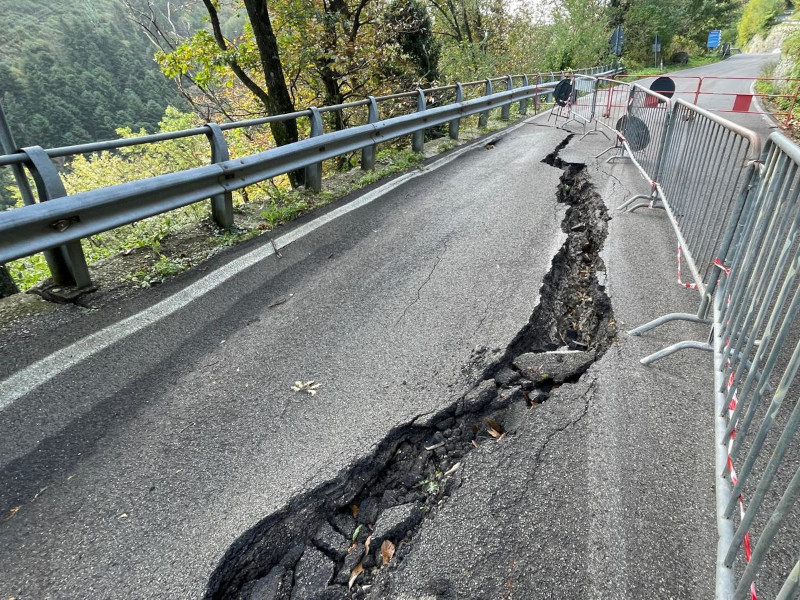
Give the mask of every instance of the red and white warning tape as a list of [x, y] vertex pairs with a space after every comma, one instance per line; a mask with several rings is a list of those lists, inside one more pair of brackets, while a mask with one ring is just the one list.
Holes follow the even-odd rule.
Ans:
[[[734, 487], [739, 480], [730, 454], [736, 434], [736, 427], [734, 427], [730, 435], [727, 451], [727, 464], [730, 474], [731, 483]], [[746, 562], [750, 562], [752, 553], [750, 536], [748, 531], [744, 536], [743, 540]], [[733, 418], [733, 414], [737, 405], [737, 400], [735, 392], [728, 407], [728, 416], [729, 420]], [[738, 499], [740, 519], [744, 518], [745, 512], [744, 503], [742, 494], [739, 494]], [[755, 581], [752, 581], [750, 588], [751, 600], [757, 600]], [[730, 390], [734, 383], [734, 373], [732, 369], [727, 382], [727, 389]], [[730, 361], [728, 361], [728, 369], [730, 369]]]
[[687, 289], [697, 290], [700, 287], [695, 283], [686, 283], [682, 281], [681, 263], [682, 259], [682, 250], [679, 244], [677, 252], [677, 278], [679, 285]]

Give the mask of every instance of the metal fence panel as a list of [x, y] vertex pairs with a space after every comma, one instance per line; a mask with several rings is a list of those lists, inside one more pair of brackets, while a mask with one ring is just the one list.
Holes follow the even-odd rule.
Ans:
[[725, 590], [736, 589], [725, 598], [746, 598], [755, 592], [756, 574], [763, 574], [758, 580], [760, 596], [797, 597], [798, 509], [795, 504], [800, 491], [800, 452], [795, 439], [800, 420], [800, 382], [797, 377], [800, 359], [800, 255], [800, 148], [780, 134], [771, 134], [763, 158], [763, 171], [756, 193], [749, 196], [732, 243], [729, 268], [725, 270], [714, 297], [715, 378], [717, 387], [717, 418], [716, 443], [719, 454], [724, 450], [724, 465], [717, 460], [718, 528], [725, 533], [719, 548], [718, 581]]

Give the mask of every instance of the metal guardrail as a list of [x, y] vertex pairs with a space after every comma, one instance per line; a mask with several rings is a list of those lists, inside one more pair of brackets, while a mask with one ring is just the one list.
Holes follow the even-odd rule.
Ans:
[[[232, 191], [299, 169], [306, 169], [307, 186], [316, 191], [321, 188], [322, 161], [358, 150], [362, 151], [362, 169], [374, 168], [376, 144], [408, 135], [412, 135], [412, 150], [422, 152], [425, 129], [448, 124], [450, 138], [458, 139], [461, 118], [479, 114], [479, 124], [485, 125], [491, 110], [501, 108], [501, 119], [509, 119], [511, 104], [519, 103], [520, 114], [526, 114], [530, 99], [538, 111], [540, 97], [550, 96], [560, 74], [550, 73], [550, 82], [544, 82], [542, 75], [533, 75], [533, 86], [528, 75], [511, 76], [408, 92], [258, 119], [219, 125], [213, 123], [187, 130], [45, 150], [38, 146], [12, 152], [14, 144], [6, 125], [3, 148], [8, 153], [0, 158], [0, 166], [8, 165], [14, 169], [26, 206], [0, 213], [0, 264], [44, 251], [56, 284], [86, 287], [91, 283], [79, 240], [96, 234], [210, 198], [214, 221], [225, 229], [233, 224]], [[211, 144], [211, 164], [196, 168], [80, 193], [68, 196], [52, 158], [103, 151], [205, 134]], [[223, 132], [230, 129], [255, 126], [298, 118], [310, 118], [310, 138], [246, 157], [230, 160]], [[340, 111], [354, 107], [368, 107], [367, 124], [325, 134], [321, 115], [325, 112]], [[379, 121], [378, 102], [402, 100], [416, 97], [416, 112]], [[426, 97], [433, 93], [455, 91], [455, 103], [428, 109]], [[36, 184], [39, 202], [35, 203], [21, 169], [23, 165], [30, 171]], [[464, 88], [481, 87], [485, 93], [477, 98], [464, 100]], [[588, 73], [613, 74], [621, 69], [598, 67], [581, 71]], [[506, 90], [494, 94], [494, 83], [503, 82]], [[514, 87], [514, 79], [521, 81], [522, 87]]]

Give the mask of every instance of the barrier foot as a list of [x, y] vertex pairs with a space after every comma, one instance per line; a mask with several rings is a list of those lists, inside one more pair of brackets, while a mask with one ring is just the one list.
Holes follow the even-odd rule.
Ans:
[[675, 344], [645, 357], [640, 360], [640, 364], [647, 365], [666, 357], [678, 351], [686, 349], [695, 349], [704, 351], [713, 352], [713, 348], [711, 344], [705, 342], [689, 341], [683, 341]]
[[649, 203], [640, 203], [630, 208], [627, 212], [633, 212], [638, 209], [641, 208], [659, 209], [666, 210], [665, 206], [656, 205]]
[[[648, 204], [652, 197], [651, 195], [639, 194], [632, 197], [619, 206], [618, 206], [616, 210], [624, 210], [635, 201], [639, 199], [644, 199], [648, 200]], [[616, 158], [615, 156], [610, 158]]]
[[707, 318], [702, 318], [692, 313], [670, 313], [628, 331], [628, 334], [634, 336], [639, 336], [644, 333], [668, 322], [678, 320], [698, 323], [708, 325], [712, 324], [711, 320]]
[[618, 149], [619, 149], [619, 146], [615, 144], [615, 145], [610, 146], [604, 150], [604, 151], [599, 154], [595, 156], [596, 159], [613, 150]]
[[606, 139], [610, 141], [611, 139], [605, 131], [596, 127], [594, 129], [587, 132], [579, 139], [582, 140], [588, 136], [594, 134], [602, 134]]
[[623, 155], [619, 155], [617, 156], [613, 156], [608, 158], [606, 161], [607, 164], [611, 164], [615, 159], [628, 160], [629, 160], [629, 157]]

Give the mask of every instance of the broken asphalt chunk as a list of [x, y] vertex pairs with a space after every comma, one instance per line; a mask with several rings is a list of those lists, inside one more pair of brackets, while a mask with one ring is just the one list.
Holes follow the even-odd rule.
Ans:
[[514, 364], [522, 373], [525, 377], [536, 383], [548, 381], [555, 383], [562, 383], [584, 373], [592, 363], [595, 357], [593, 353], [582, 351], [555, 351], [539, 353], [526, 353], [519, 356], [514, 360]]

